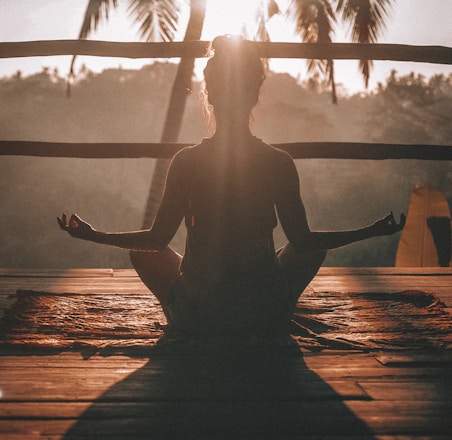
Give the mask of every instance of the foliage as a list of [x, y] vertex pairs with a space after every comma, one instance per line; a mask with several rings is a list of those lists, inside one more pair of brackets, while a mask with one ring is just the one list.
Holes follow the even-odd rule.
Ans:
[[[452, 128], [450, 124], [451, 111], [450, 104], [452, 97], [452, 77], [446, 77], [442, 75], [435, 75], [428, 80], [421, 75], [411, 74], [400, 78], [394, 70], [384, 86], [380, 84], [378, 96], [375, 100], [376, 112], [380, 119], [384, 117], [388, 122], [384, 124], [376, 124], [381, 130], [373, 135], [376, 139], [393, 136], [397, 136], [404, 143], [420, 143], [441, 144], [445, 139], [452, 139]], [[384, 112], [391, 112], [383, 116]]]

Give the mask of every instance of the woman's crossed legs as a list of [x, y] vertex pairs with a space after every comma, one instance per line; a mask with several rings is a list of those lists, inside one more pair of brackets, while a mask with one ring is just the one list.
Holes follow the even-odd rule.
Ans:
[[[130, 256], [131, 261], [140, 278], [150, 291], [156, 296], [162, 307], [168, 322], [168, 303], [170, 299], [171, 290], [171, 286], [174, 281], [180, 274], [180, 265], [183, 257], [167, 246], [165, 250], [153, 252], [131, 251]], [[307, 253], [301, 253], [296, 251], [290, 243], [277, 251], [277, 256], [282, 266], [284, 275], [286, 278], [290, 291], [288, 310], [294, 310], [299, 297], [317, 273], [324, 260], [326, 255], [326, 251], [320, 250]]]

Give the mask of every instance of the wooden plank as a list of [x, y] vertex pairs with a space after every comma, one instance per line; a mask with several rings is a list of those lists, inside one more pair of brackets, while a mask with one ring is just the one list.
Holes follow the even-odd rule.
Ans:
[[323, 404], [293, 403], [288, 405], [259, 403], [233, 404], [220, 402], [208, 404], [161, 404], [148, 408], [135, 407], [124, 411], [122, 416], [109, 417], [108, 411], [100, 416], [97, 405], [90, 409], [75, 425], [73, 419], [63, 420], [22, 420], [0, 421], [0, 433], [20, 432], [25, 435], [37, 432], [42, 435], [69, 434], [71, 439], [88, 438], [95, 432], [97, 438], [131, 438], [135, 439], [148, 438], [151, 432], [153, 438], [208, 438], [223, 439], [227, 438], [270, 439], [308, 438], [316, 436], [323, 438], [375, 438], [371, 435], [404, 435], [412, 437], [450, 434], [451, 423], [449, 418], [439, 415], [428, 417], [398, 414], [368, 416], [362, 420], [340, 403], [330, 402]]
[[114, 269], [113, 272], [113, 276], [116, 277], [120, 278], [127, 277], [138, 277], [138, 275], [135, 270], [136, 269]]
[[62, 351], [58, 355], [32, 354], [26, 356], [16, 355], [4, 355], [0, 356], [0, 368], [10, 369], [14, 370], [25, 369], [37, 370], [40, 368], [53, 368], [58, 369], [75, 368], [79, 368], [86, 371], [87, 368], [93, 370], [97, 368], [104, 369], [135, 369], [143, 367], [149, 362], [149, 357], [133, 357], [133, 351], [131, 355], [115, 355], [110, 353], [107, 357], [94, 352], [89, 358], [83, 357], [82, 353], [74, 351]]
[[394, 400], [386, 401], [373, 400], [363, 401], [349, 401], [344, 404], [353, 411], [353, 412], [361, 417], [378, 416], [384, 417], [396, 414], [409, 416], [430, 418], [436, 415], [442, 417], [450, 415], [451, 405], [451, 401], [420, 401], [411, 399], [409, 400], [402, 400], [398, 401]]
[[324, 276], [315, 277], [313, 281], [322, 282], [328, 281], [329, 282], [343, 283], [368, 284], [370, 283], [375, 284], [386, 284], [391, 285], [395, 284], [400, 285], [406, 284], [410, 286], [417, 283], [419, 284], [435, 286], [447, 286], [451, 287], [452, 277], [445, 275], [427, 276], [411, 275], [397, 276], [381, 275], [375, 274], [377, 275], [370, 274], [364, 276], [343, 274], [345, 275], [331, 276], [330, 277]]
[[[125, 354], [119, 355], [112, 354], [105, 356], [99, 354], [95, 354], [88, 359], [84, 358], [81, 353], [70, 351], [64, 351], [57, 356], [47, 355], [33, 355], [24, 357], [11, 355], [0, 357], [0, 366], [30, 368], [44, 367], [67, 368], [118, 368], [118, 366], [139, 364], [144, 367], [146, 362], [157, 363], [163, 368], [166, 368], [167, 363], [173, 362], [178, 353], [164, 352], [156, 354], [151, 351], [147, 357], [135, 358], [128, 355], [125, 349]], [[364, 353], [358, 353], [352, 354], [348, 352], [341, 351], [330, 354], [320, 353], [315, 354], [311, 353], [303, 355], [300, 365], [305, 364], [309, 370], [313, 370], [335, 368], [375, 368], [384, 369], [384, 367], [372, 354]], [[199, 355], [193, 355], [200, 359]]]
[[[357, 418], [371, 428], [374, 433], [388, 433], [402, 435], [427, 435], [430, 440], [432, 433], [447, 435], [451, 426], [450, 417], [450, 405], [446, 402], [415, 402], [409, 401], [389, 402], [361, 402], [355, 401], [345, 403], [352, 413], [348, 413], [336, 403], [330, 402], [328, 406], [328, 425], [331, 431], [326, 433], [329, 437], [340, 438], [334, 428], [344, 428], [339, 421], [339, 417], [344, 418], [343, 422], [358, 425]], [[126, 419], [131, 420], [126, 426], [134, 421], [136, 425], [143, 424], [142, 418], [151, 418], [145, 425], [154, 429], [159, 425], [158, 421], [153, 420], [153, 414], [162, 414], [162, 410], [170, 414], [170, 407], [166, 403], [163, 409], [161, 405], [146, 402], [130, 403], [84, 403], [74, 404], [49, 402], [38, 405], [25, 403], [19, 404], [6, 404], [0, 405], [4, 416], [0, 418], [7, 421], [19, 431], [24, 435], [23, 427], [15, 424], [20, 421], [37, 431], [42, 431], [43, 422], [48, 422], [52, 427], [52, 432], [58, 432], [57, 422], [78, 417], [86, 410], [85, 417], [80, 419], [77, 431], [82, 431], [81, 424], [93, 427], [92, 421]], [[321, 416], [326, 410], [324, 402], [302, 402], [295, 404], [297, 417], [291, 420], [284, 420], [285, 427], [289, 427], [288, 431], [302, 428], [301, 432], [305, 432], [308, 427], [311, 434], [325, 433], [325, 428], [319, 427], [319, 422], [326, 420]], [[313, 423], [300, 422], [297, 418], [302, 420], [308, 417], [313, 417], [318, 421]], [[278, 416], [272, 416], [273, 429], [278, 429], [274, 424]], [[178, 421], [174, 420], [175, 429], [178, 425]], [[182, 423], [186, 425], [187, 421], [182, 418]], [[291, 407], [291, 416], [295, 411]], [[266, 415], [271, 411], [265, 410]]]
[[451, 401], [450, 397], [452, 392], [452, 381], [449, 374], [449, 378], [440, 376], [437, 380], [423, 381], [408, 381], [398, 382], [394, 380], [390, 381], [359, 381], [358, 383], [372, 399], [389, 401], [394, 400], [438, 401]]
[[[76, 419], [58, 420], [22, 420], [0, 420], [0, 440], [40, 440], [44, 439], [49, 440], [62, 440], [64, 437], [66, 432], [76, 423]], [[78, 439], [83, 440], [79, 436]]]
[[451, 405], [450, 401], [423, 401], [403, 400], [401, 401], [364, 401], [360, 402], [356, 401], [351, 401], [345, 403], [353, 412], [358, 417], [376, 434], [384, 435], [397, 436], [397, 439], [427, 438], [430, 439], [436, 436], [449, 436], [452, 428], [452, 421], [450, 417], [451, 411]]
[[[365, 277], [368, 275], [398, 277], [408, 276], [412, 277], [416, 276], [429, 277], [431, 276], [452, 277], [452, 268], [442, 267], [343, 267], [325, 267], [320, 268], [316, 277], [329, 276], [356, 276]], [[112, 276], [125, 277], [137, 277], [136, 271], [132, 269], [89, 268], [57, 269], [10, 268], [0, 268], [0, 276], [10, 277], [34, 277], [39, 278], [43, 277], [72, 278], [80, 277], [84, 278]]]
[[[107, 57], [136, 58], [163, 58], [204, 57], [208, 55], [208, 48], [211, 42], [203, 41], [145, 43], [137, 42], [112, 42], [88, 40], [45, 40], [43, 41], [8, 42], [0, 43], [0, 58], [18, 57], [67, 55], [83, 55]], [[268, 58], [347, 59], [385, 60], [425, 62], [439, 64], [452, 64], [452, 48], [437, 46], [417, 46], [397, 44], [314, 43], [258, 42], [253, 42], [260, 52], [261, 57]]]
[[[76, 418], [89, 408], [92, 412], [91, 417], [102, 417], [106, 418], [123, 417], [127, 414], [133, 413], [137, 416], [148, 413], [158, 405], [154, 402], [104, 402], [41, 402], [37, 403], [33, 402], [0, 402], [0, 420], [23, 419], [53, 419]], [[451, 405], [449, 401], [435, 401], [431, 402], [421, 401], [370, 401], [356, 400], [343, 403], [362, 419], [378, 415], [384, 417], [396, 414], [407, 416], [428, 418], [436, 416], [445, 417], [450, 415]], [[299, 402], [297, 406], [303, 408], [311, 408], [311, 411], [316, 408], [322, 409], [324, 402], [314, 401], [316, 402]]]
[[[362, 422], [371, 427], [372, 431], [376, 433], [421, 434], [430, 434], [434, 433], [447, 435], [451, 425], [449, 417], [451, 408], [444, 402], [433, 402], [426, 405], [421, 402], [400, 401], [387, 403], [375, 402], [347, 402], [347, 407], [353, 412], [347, 412], [338, 404], [330, 401], [328, 407], [327, 425], [332, 430], [326, 434], [337, 439], [338, 432], [333, 431], [334, 427], [344, 429], [338, 418], [343, 417], [343, 422], [358, 425]], [[37, 428], [45, 421], [56, 425], [59, 420], [78, 418], [85, 409], [85, 417], [80, 420], [78, 430], [81, 430], [81, 424], [93, 426], [92, 421], [97, 420], [122, 420], [129, 419], [131, 424], [134, 419], [135, 424], [143, 423], [142, 418], [150, 417], [146, 425], [150, 428], [159, 426], [159, 421], [154, 419], [156, 413], [160, 415], [164, 412], [170, 414], [171, 406], [167, 404], [163, 406], [145, 402], [131, 403], [108, 403], [100, 402], [89, 407], [90, 403], [81, 403], [77, 405], [62, 403], [41, 403], [39, 407], [32, 404], [9, 404], [14, 406], [10, 408], [5, 408], [8, 404], [2, 406], [11, 419], [11, 424], [19, 420]], [[301, 402], [293, 405], [289, 410], [291, 415], [299, 416], [289, 420], [277, 413], [270, 418], [275, 424], [275, 419], [284, 422], [284, 427], [280, 431], [299, 429], [304, 429], [299, 434], [308, 428], [311, 434], [326, 432], [319, 424], [325, 422], [325, 418], [321, 416], [327, 408], [323, 402]], [[259, 405], [255, 410], [261, 410], [267, 415], [278, 408], [271, 405]], [[235, 413], [227, 404], [222, 404], [228, 414]], [[315, 423], [307, 422], [304, 418], [311, 417], [316, 419]], [[216, 414], [211, 411], [206, 411], [213, 420]], [[188, 422], [182, 417], [181, 428]], [[197, 412], [203, 409], [202, 405], [198, 405]], [[174, 420], [175, 428], [177, 428], [178, 420]], [[176, 415], [181, 412], [176, 407]], [[8, 415], [0, 419], [8, 419]], [[260, 419], [254, 415], [254, 420]], [[273, 424], [273, 429], [279, 428]], [[160, 423], [160, 429], [164, 428]], [[353, 433], [353, 429], [347, 432]]]
[[355, 366], [359, 368], [381, 368], [381, 364], [377, 361], [373, 355], [368, 353], [361, 353], [353, 354], [341, 351], [343, 352], [327, 353], [308, 353], [303, 355], [303, 360], [309, 369], [315, 370], [325, 368], [349, 368]]
[[437, 353], [416, 353], [416, 352], [405, 354], [381, 354], [375, 357], [382, 365], [387, 366], [399, 367], [434, 366], [440, 366], [445, 368], [452, 364], [452, 352], [448, 351]]
[[[368, 428], [350, 411], [340, 403], [328, 402], [328, 406], [307, 404], [290, 405], [255, 403], [211, 402], [207, 405], [202, 403], [161, 404], [146, 408], [135, 407], [118, 417], [111, 417], [107, 414], [100, 417], [96, 405], [74, 425], [74, 420], [22, 420], [0, 421], [0, 439], [2, 433], [18, 432], [25, 435], [37, 432], [43, 436], [67, 433], [72, 438], [90, 438], [94, 432], [96, 438], [109, 438], [130, 439], [153, 438], [161, 439], [170, 438], [212, 439], [239, 438], [254, 439], [287, 438], [291, 436], [308, 435], [328, 435], [332, 432], [336, 435], [370, 434]], [[327, 424], [324, 417], [318, 417], [319, 413], [328, 413]]]
[[[147, 143], [74, 143], [31, 141], [0, 140], [0, 155], [16, 156], [82, 158], [101, 159], [172, 158], [180, 149], [191, 144]], [[400, 159], [431, 160], [437, 161], [452, 160], [452, 147], [445, 145], [393, 144], [371, 143], [335, 142], [296, 142], [274, 144], [274, 146], [287, 152], [295, 159], [348, 159], [371, 160]]]
[[[62, 374], [74, 378], [84, 378], [88, 371], [92, 377], [98, 377], [133, 373], [139, 369], [145, 374], [152, 374], [169, 370], [174, 363], [175, 355], [165, 357], [160, 355], [157, 359], [139, 358], [132, 358], [124, 356], [115, 356], [103, 357], [99, 355], [94, 355], [87, 360], [77, 353], [62, 353], [57, 356], [1, 356], [0, 361], [0, 368], [9, 381], [19, 383], [23, 380], [31, 380], [37, 376], [42, 377], [57, 377]], [[430, 367], [413, 364], [403, 368], [399, 363], [392, 367], [385, 366], [373, 357], [362, 359], [360, 354], [350, 354], [339, 356], [327, 356], [321, 354], [308, 357], [304, 366], [295, 370], [300, 378], [306, 378], [313, 373], [326, 382], [332, 381], [337, 383], [345, 380], [354, 382], [362, 378], [375, 379], [380, 378], [385, 379], [389, 377], [403, 379], [424, 378], [422, 379], [436, 378], [447, 365], [440, 363], [435, 363]], [[355, 356], [357, 361], [352, 362]], [[349, 360], [340, 362], [345, 358]], [[404, 358], [400, 354], [399, 359]]]
[[0, 268], [0, 277], [37, 278], [88, 278], [109, 277], [113, 276], [113, 269], [85, 269], [81, 268], [67, 269], [32, 269], [10, 268]]
[[[350, 397], [360, 398], [368, 398], [364, 393], [356, 388], [356, 383], [363, 380], [378, 381], [399, 380], [403, 381], [426, 380], [435, 380], [444, 371], [437, 368], [417, 368], [413, 367], [407, 368], [396, 367], [383, 369], [379, 368], [362, 368], [358, 367], [336, 368], [332, 367], [313, 370], [306, 372], [300, 371], [296, 373], [299, 380], [311, 380], [314, 373], [327, 384], [336, 390], [338, 394]], [[130, 365], [108, 367], [100, 365], [96, 367], [80, 367], [68, 366], [41, 368], [36, 368], [16, 366], [12, 372], [12, 366], [1, 366], [0, 371], [8, 376], [8, 383], [12, 386], [25, 386], [25, 384], [33, 382], [37, 375], [42, 376], [46, 381], [50, 376], [64, 380], [67, 379], [67, 375], [71, 375], [71, 381], [83, 381], [88, 373], [91, 379], [99, 383], [104, 379], [108, 381], [126, 374], [131, 374], [140, 369], [140, 364]], [[155, 367], [145, 367], [140, 373], [154, 379], [162, 374], [162, 370]]]
[[386, 279], [378, 277], [349, 277], [345, 276], [343, 277], [332, 278], [322, 277], [316, 278], [310, 283], [310, 287], [317, 291], [356, 292], [393, 292], [411, 290], [418, 290], [433, 291], [438, 288], [445, 288], [450, 290], [451, 286], [451, 280], [446, 277], [425, 278], [419, 277], [411, 277], [407, 276], [402, 278], [395, 277]]
[[13, 293], [17, 290], [28, 290], [45, 291], [51, 293], [72, 293], [89, 294], [116, 293], [120, 292], [125, 294], [130, 293], [150, 293], [139, 278], [131, 278], [121, 279], [112, 277], [111, 279], [93, 278], [94, 279], [84, 278], [69, 278], [65, 279], [51, 278], [16, 278], [18, 279], [9, 278], [1, 280], [0, 285], [0, 290], [7, 293]]
[[370, 275], [401, 276], [420, 276], [424, 277], [440, 275], [441, 276], [452, 276], [452, 268], [442, 267], [327, 267], [325, 266], [320, 268], [316, 276], [332, 276], [355, 275], [363, 276]]
[[[316, 277], [309, 286], [316, 291], [359, 292], [394, 292], [406, 290], [423, 290], [432, 292], [436, 290], [446, 293], [451, 293], [451, 281], [448, 276], [422, 276], [384, 277], [376, 275], [361, 276], [323, 276]], [[0, 290], [6, 293], [20, 289], [39, 290], [45, 290], [50, 289], [55, 292], [71, 292], [76, 293], [80, 288], [85, 292], [108, 292], [108, 288], [124, 292], [130, 289], [134, 291], [146, 291], [145, 287], [138, 278], [127, 272], [126, 276], [107, 274], [105, 278], [100, 278], [90, 274], [73, 279], [69, 273], [67, 278], [45, 277], [10, 277], [6, 276], [0, 278]], [[89, 280], [86, 278], [94, 278]]]
[[[89, 401], [101, 398], [105, 401], [123, 402], [132, 401], [205, 401], [230, 400], [240, 401], [247, 400], [273, 401], [352, 400], [369, 399], [363, 389], [352, 381], [331, 380], [327, 384], [321, 380], [312, 380], [312, 374], [305, 376], [307, 382], [302, 382], [304, 375], [299, 375], [299, 381], [276, 383], [276, 386], [270, 382], [264, 387], [259, 387], [255, 381], [244, 383], [235, 382], [227, 375], [222, 375], [223, 382], [214, 378], [208, 378], [203, 382], [199, 376], [189, 375], [185, 376], [175, 369], [169, 370], [177, 377], [171, 377], [165, 371], [141, 370], [131, 375], [129, 370], [108, 371], [103, 374], [81, 371], [74, 377], [68, 377], [65, 370], [53, 375], [41, 374], [38, 382], [35, 375], [23, 374], [23, 378], [11, 377], [1, 385], [2, 393], [2, 402], [77, 401]], [[187, 381], [196, 380], [196, 387]], [[122, 380], [126, 380], [126, 384], [117, 384]], [[258, 376], [261, 372], [255, 371]]]
[[385, 369], [377, 368], [343, 367], [343, 368], [331, 366], [330, 368], [320, 368], [311, 370], [322, 379], [328, 383], [335, 380], [352, 380], [358, 382], [363, 380], [380, 381], [386, 381], [389, 379], [406, 381], [423, 380], [435, 380], [444, 370], [433, 367], [407, 367], [403, 368], [399, 366], [397, 367], [386, 367]]

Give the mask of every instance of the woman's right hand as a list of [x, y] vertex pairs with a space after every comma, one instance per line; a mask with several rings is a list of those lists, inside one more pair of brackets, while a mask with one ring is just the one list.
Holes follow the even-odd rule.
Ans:
[[63, 213], [61, 217], [57, 217], [57, 221], [59, 225], [62, 230], [68, 232], [72, 237], [82, 239], [89, 240], [92, 236], [95, 231], [93, 227], [88, 223], [82, 219], [76, 214], [72, 214], [68, 222], [67, 214]]

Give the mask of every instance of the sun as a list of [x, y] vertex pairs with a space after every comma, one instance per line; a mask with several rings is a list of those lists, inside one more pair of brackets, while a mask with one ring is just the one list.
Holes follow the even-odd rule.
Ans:
[[210, 0], [207, 4], [206, 14], [203, 33], [203, 39], [210, 40], [219, 35], [230, 34], [239, 34], [251, 39], [255, 36], [257, 27], [257, 17], [263, 0]]

